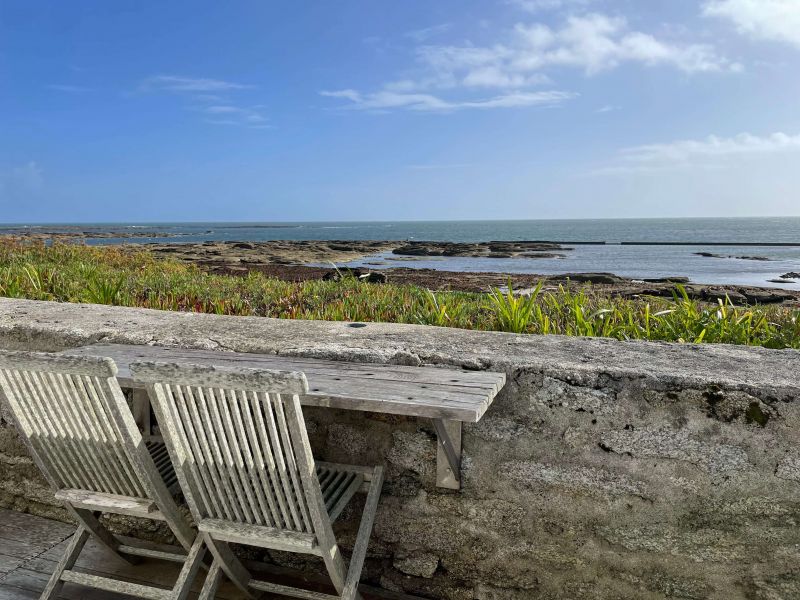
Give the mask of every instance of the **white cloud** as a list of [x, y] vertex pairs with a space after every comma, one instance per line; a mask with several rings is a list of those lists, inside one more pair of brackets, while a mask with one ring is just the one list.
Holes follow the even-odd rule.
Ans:
[[[355, 108], [378, 110], [401, 109], [445, 112], [466, 108], [493, 108], [563, 102], [575, 95], [561, 91], [531, 92], [531, 88], [551, 83], [550, 72], [557, 69], [579, 69], [590, 75], [613, 69], [625, 63], [632, 63], [647, 66], [668, 66], [688, 73], [734, 71], [742, 67], [718, 54], [712, 46], [705, 44], [681, 44], [659, 39], [650, 34], [630, 29], [625, 19], [600, 14], [567, 17], [560, 27], [551, 27], [542, 23], [518, 24], [495, 44], [479, 46], [468, 43], [457, 45], [422, 45], [416, 48], [417, 67], [405, 78], [384, 83], [376, 92], [365, 92], [349, 88], [322, 94], [349, 100]], [[475, 98], [477, 90], [497, 90], [494, 97]], [[443, 97], [443, 89], [448, 91], [447, 98]]]
[[705, 44], [692, 44], [682, 45], [660, 40], [648, 33], [630, 30], [625, 19], [598, 14], [591, 14], [583, 16], [570, 16], [562, 28], [554, 29], [540, 23], [527, 25], [518, 24], [515, 29], [518, 39], [517, 46], [497, 53], [499, 61], [506, 69], [518, 72], [535, 71], [550, 67], [569, 67], [582, 69], [589, 75], [614, 68], [624, 63], [637, 63], [649, 66], [671, 66], [686, 72], [705, 72], [735, 69], [739, 67], [717, 54], [713, 47]]
[[155, 91], [159, 90], [175, 92], [219, 92], [252, 88], [254, 86], [245, 84], [207, 78], [192, 78], [180, 76], [168, 75], [159, 75], [147, 78], [141, 84], [140, 89], [147, 91]]
[[722, 18], [732, 22], [739, 32], [757, 39], [772, 40], [791, 44], [800, 48], [800, 1], [796, 0], [707, 0], [703, 7], [703, 15]]
[[144, 80], [140, 86], [140, 91], [153, 92], [169, 92], [193, 99], [195, 105], [186, 107], [189, 110], [202, 113], [206, 123], [217, 125], [232, 125], [258, 129], [272, 128], [267, 123], [268, 119], [263, 113], [263, 105], [243, 106], [227, 97], [234, 97], [236, 93], [255, 87], [251, 85], [206, 78], [191, 78], [168, 75], [159, 75]]
[[747, 159], [774, 154], [792, 152], [800, 152], [800, 134], [794, 135], [778, 132], [770, 135], [762, 136], [745, 133], [730, 137], [709, 136], [705, 139], [693, 140], [680, 140], [671, 142], [636, 146], [621, 150], [618, 159], [615, 163], [593, 171], [594, 174], [611, 174], [654, 171], [660, 171], [677, 168], [723, 168], [733, 163], [734, 159], [741, 158]]
[[449, 23], [444, 23], [432, 26], [406, 32], [405, 36], [418, 42], [422, 42], [428, 39], [447, 32], [451, 29], [452, 25]]
[[601, 114], [612, 112], [619, 110], [620, 110], [621, 107], [614, 105], [604, 105], [594, 111], [596, 112], [594, 113]]
[[368, 94], [362, 94], [354, 90], [320, 91], [323, 96], [346, 98], [352, 102], [347, 108], [380, 112], [400, 109], [421, 112], [451, 112], [468, 109], [515, 108], [538, 106], [555, 106], [576, 97], [576, 94], [561, 91], [517, 92], [499, 95], [491, 97], [456, 101], [450, 101], [431, 94], [415, 93], [403, 93], [386, 90]]
[[212, 105], [203, 108], [202, 110], [209, 115], [224, 116], [230, 118], [234, 118], [238, 123], [247, 124], [263, 124], [267, 119], [259, 110], [260, 107], [242, 107], [230, 105]]
[[543, 11], [550, 11], [573, 7], [580, 7], [588, 4], [593, 0], [507, 0], [509, 4], [513, 5], [529, 13], [535, 13]]

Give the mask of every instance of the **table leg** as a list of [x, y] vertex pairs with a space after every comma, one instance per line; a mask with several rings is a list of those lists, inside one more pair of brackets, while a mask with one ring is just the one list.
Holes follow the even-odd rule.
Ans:
[[462, 423], [458, 421], [432, 419], [437, 435], [437, 466], [436, 483], [437, 487], [457, 490], [461, 488], [461, 463], [462, 441]]
[[135, 420], [145, 440], [148, 440], [152, 435], [150, 403], [149, 397], [146, 390], [133, 388], [132, 401], [132, 412]]

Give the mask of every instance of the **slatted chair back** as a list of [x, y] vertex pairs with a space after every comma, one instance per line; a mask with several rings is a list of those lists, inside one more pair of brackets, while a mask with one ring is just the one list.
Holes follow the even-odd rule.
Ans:
[[116, 379], [116, 365], [109, 358], [73, 357], [24, 352], [0, 352], [0, 387], [17, 422], [45, 476], [56, 490], [69, 489], [104, 493], [146, 499], [148, 494], [142, 481], [141, 468], [133, 451], [141, 442], [141, 437]]
[[248, 525], [264, 526], [287, 532], [315, 534], [315, 526], [308, 498], [321, 497], [299, 399], [309, 389], [304, 373], [147, 362], [133, 364], [131, 368], [134, 378], [146, 384], [185, 494], [196, 519], [215, 519]]

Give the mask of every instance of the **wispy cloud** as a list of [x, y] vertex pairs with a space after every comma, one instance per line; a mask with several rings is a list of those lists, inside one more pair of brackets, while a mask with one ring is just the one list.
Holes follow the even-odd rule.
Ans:
[[251, 107], [244, 107], [227, 104], [222, 105], [218, 104], [212, 104], [198, 109], [207, 115], [206, 121], [213, 124], [234, 125], [242, 125], [257, 128], [269, 128], [267, 117], [261, 112], [263, 106], [259, 105]]
[[146, 93], [169, 93], [189, 99], [192, 103], [185, 108], [191, 111], [202, 114], [204, 122], [215, 125], [229, 125], [257, 129], [271, 128], [265, 115], [263, 105], [249, 105], [232, 99], [238, 94], [256, 88], [253, 85], [208, 78], [193, 78], [171, 75], [151, 76], [140, 83], [139, 90]]
[[766, 155], [790, 152], [800, 152], [800, 133], [795, 135], [778, 132], [770, 135], [761, 136], [745, 133], [730, 137], [709, 136], [703, 139], [694, 140], [690, 139], [663, 143], [643, 145], [622, 149], [615, 163], [593, 170], [592, 174], [622, 174], [634, 172], [661, 171], [669, 169], [692, 167], [707, 168], [711, 167], [722, 168], [735, 158], [752, 158]]
[[249, 89], [254, 87], [252, 85], [207, 78], [193, 78], [181, 76], [169, 75], [158, 75], [147, 78], [141, 82], [140, 89], [146, 91], [195, 92], [223, 92], [237, 90]]
[[73, 85], [65, 84], [49, 84], [44, 87], [51, 90], [67, 93], [74, 93], [76, 94], [90, 92], [95, 90], [89, 87]]
[[[416, 64], [405, 78], [386, 81], [378, 90], [368, 91], [349, 88], [322, 93], [327, 96], [348, 100], [351, 107], [369, 110], [389, 110], [396, 109], [445, 112], [469, 108], [498, 108], [555, 104], [571, 98], [575, 95], [561, 90], [531, 91], [542, 86], [554, 87], [551, 78], [556, 70], [577, 69], [590, 76], [628, 64], [671, 67], [687, 73], [725, 72], [742, 69], [740, 65], [722, 56], [709, 44], [678, 43], [630, 28], [625, 19], [595, 13], [565, 18], [557, 28], [540, 22], [520, 23], [503, 33], [495, 44], [475, 45], [468, 42], [457, 45], [420, 44], [415, 49]], [[494, 90], [496, 95], [476, 97], [480, 90]], [[537, 3], [536, 6], [554, 6], [558, 3]]]
[[452, 23], [443, 23], [437, 25], [409, 31], [405, 33], [405, 36], [421, 43], [431, 38], [449, 31], [452, 27]]
[[550, 11], [568, 8], [581, 7], [589, 4], [593, 0], [507, 0], [507, 3], [517, 7], [529, 13], [536, 13], [544, 11]]
[[796, 0], [707, 0], [703, 6], [703, 14], [707, 16], [722, 18], [731, 22], [739, 32], [757, 39], [769, 40], [787, 43], [800, 48], [800, 3]]
[[379, 112], [401, 109], [420, 112], [437, 112], [444, 113], [467, 109], [518, 108], [536, 106], [555, 106], [576, 97], [574, 93], [559, 91], [517, 92], [482, 98], [468, 100], [450, 101], [431, 94], [415, 93], [402, 93], [390, 91], [383, 91], [367, 94], [362, 94], [354, 90], [327, 91], [319, 92], [324, 96], [346, 99], [352, 101], [346, 108]]

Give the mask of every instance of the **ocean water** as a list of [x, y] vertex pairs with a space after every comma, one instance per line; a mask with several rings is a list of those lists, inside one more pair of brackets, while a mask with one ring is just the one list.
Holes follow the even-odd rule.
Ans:
[[[800, 217], [781, 218], [625, 219], [579, 220], [453, 221], [351, 222], [74, 224], [66, 225], [0, 225], [0, 233], [30, 228], [118, 232], [156, 232], [176, 237], [156, 237], [87, 239], [87, 243], [185, 243], [207, 241], [325, 240], [419, 240], [469, 242], [503, 240], [543, 240], [561, 242], [572, 249], [559, 259], [499, 259], [444, 257], [416, 257], [412, 260], [391, 260], [392, 255], [378, 255], [350, 263], [353, 267], [369, 263], [371, 268], [403, 267], [471, 271], [493, 271], [548, 274], [604, 271], [635, 278], [686, 276], [699, 283], [752, 285], [800, 290], [800, 281], [773, 283], [768, 281], [790, 271], [800, 272]], [[695, 252], [711, 252], [725, 258], [700, 257]], [[770, 260], [760, 261], [737, 258], [741, 256], [759, 256]], [[578, 242], [603, 242], [603, 245], [569, 245]], [[622, 242], [639, 242], [653, 245], [623, 245]], [[692, 245], [667, 245], [681, 243]]]

